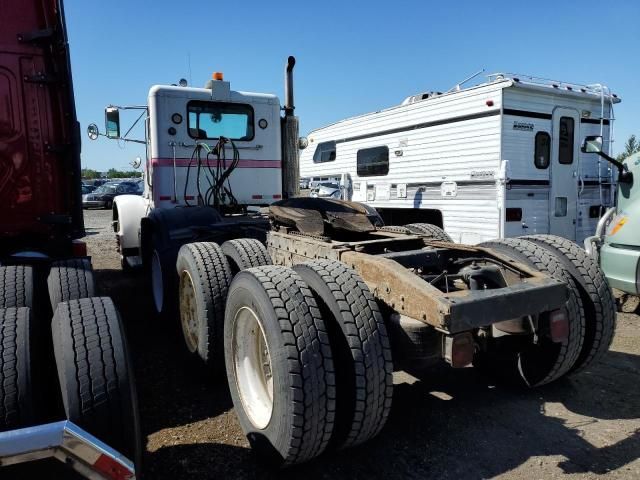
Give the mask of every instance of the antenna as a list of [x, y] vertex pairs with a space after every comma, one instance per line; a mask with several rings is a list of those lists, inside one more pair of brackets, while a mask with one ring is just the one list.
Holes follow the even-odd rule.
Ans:
[[188, 52], [188, 62], [189, 80], [189, 84], [192, 85], [193, 85], [192, 76], [191, 61], [190, 52]]
[[449, 93], [455, 91], [460, 91], [462, 85], [466, 83], [481, 74], [485, 71], [485, 69], [481, 69], [475, 73], [458, 83], [453, 87], [445, 93]]

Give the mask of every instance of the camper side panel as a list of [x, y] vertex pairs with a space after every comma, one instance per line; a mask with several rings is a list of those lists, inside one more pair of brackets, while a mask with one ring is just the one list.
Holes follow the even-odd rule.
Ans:
[[[435, 210], [441, 213], [445, 230], [457, 241], [475, 243], [500, 236], [500, 212], [502, 207], [496, 184], [500, 175], [500, 122], [501, 90], [506, 82], [497, 83], [437, 97], [346, 120], [313, 132], [309, 136], [310, 145], [301, 155], [301, 177], [335, 177], [348, 172], [351, 185], [345, 185], [346, 197], [356, 201], [363, 201], [385, 212], [403, 211], [410, 214], [412, 209]], [[324, 161], [313, 160], [319, 144], [335, 142], [335, 158], [326, 156]], [[381, 168], [374, 168], [372, 172], [366, 170], [367, 152], [383, 152], [375, 161], [385, 163]], [[411, 217], [394, 215], [390, 218], [404, 218], [403, 223], [410, 223]]]
[[[549, 218], [553, 205], [549, 204], [550, 186], [553, 181], [553, 166], [551, 157], [548, 165], [534, 159], [541, 153], [535, 149], [537, 135], [548, 135], [549, 141], [553, 141], [552, 121], [554, 108], [567, 108], [575, 111], [580, 119], [574, 134], [574, 140], [579, 143], [588, 135], [599, 135], [601, 128], [599, 121], [601, 114], [600, 98], [594, 96], [557, 90], [546, 91], [518, 86], [504, 90], [502, 126], [502, 158], [506, 163], [507, 186], [505, 208], [505, 237], [537, 233], [556, 233], [549, 230]], [[576, 241], [580, 243], [585, 237], [593, 234], [600, 214], [612, 203], [611, 170], [607, 161], [599, 161], [598, 155], [579, 152], [576, 164], [576, 181], [578, 185], [576, 232]], [[609, 122], [605, 121], [602, 132], [607, 146], [609, 138]], [[606, 104], [604, 117], [610, 117], [609, 108]]]

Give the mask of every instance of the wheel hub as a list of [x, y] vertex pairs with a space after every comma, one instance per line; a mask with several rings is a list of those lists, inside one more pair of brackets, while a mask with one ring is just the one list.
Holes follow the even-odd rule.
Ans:
[[180, 278], [179, 294], [180, 296], [180, 316], [183, 333], [187, 347], [193, 354], [197, 349], [199, 340], [196, 301], [195, 294], [195, 290], [191, 276], [188, 271], [182, 271]]
[[269, 424], [273, 411], [274, 382], [270, 354], [262, 324], [255, 312], [247, 307], [242, 307], [236, 314], [233, 324], [232, 344], [233, 352], [233, 364], [237, 389], [244, 409], [251, 423], [258, 429], [264, 429]]

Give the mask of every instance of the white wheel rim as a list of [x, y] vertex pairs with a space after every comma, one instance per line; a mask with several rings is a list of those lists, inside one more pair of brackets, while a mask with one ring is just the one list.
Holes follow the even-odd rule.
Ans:
[[233, 324], [232, 345], [233, 362], [236, 385], [244, 410], [252, 424], [259, 429], [264, 429], [269, 424], [273, 411], [273, 379], [270, 354], [261, 322], [255, 312], [247, 307], [243, 307], [236, 313]]
[[179, 290], [180, 298], [180, 318], [185, 342], [190, 352], [194, 353], [197, 349], [199, 340], [195, 291], [192, 278], [188, 271], [184, 270], [180, 276], [180, 286]]
[[162, 270], [159, 254], [155, 250], [153, 253], [151, 269], [152, 290], [155, 308], [158, 313], [162, 313], [163, 301], [163, 291]]

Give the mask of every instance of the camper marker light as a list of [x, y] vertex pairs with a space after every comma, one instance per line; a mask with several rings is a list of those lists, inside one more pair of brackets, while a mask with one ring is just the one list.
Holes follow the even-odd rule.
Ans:
[[494, 105], [494, 101], [492, 100], [488, 100], [487, 99], [486, 104], [488, 107], [492, 107]]
[[221, 72], [214, 72], [212, 75], [213, 80], [220, 81], [224, 80], [223, 79], [223, 73]]

